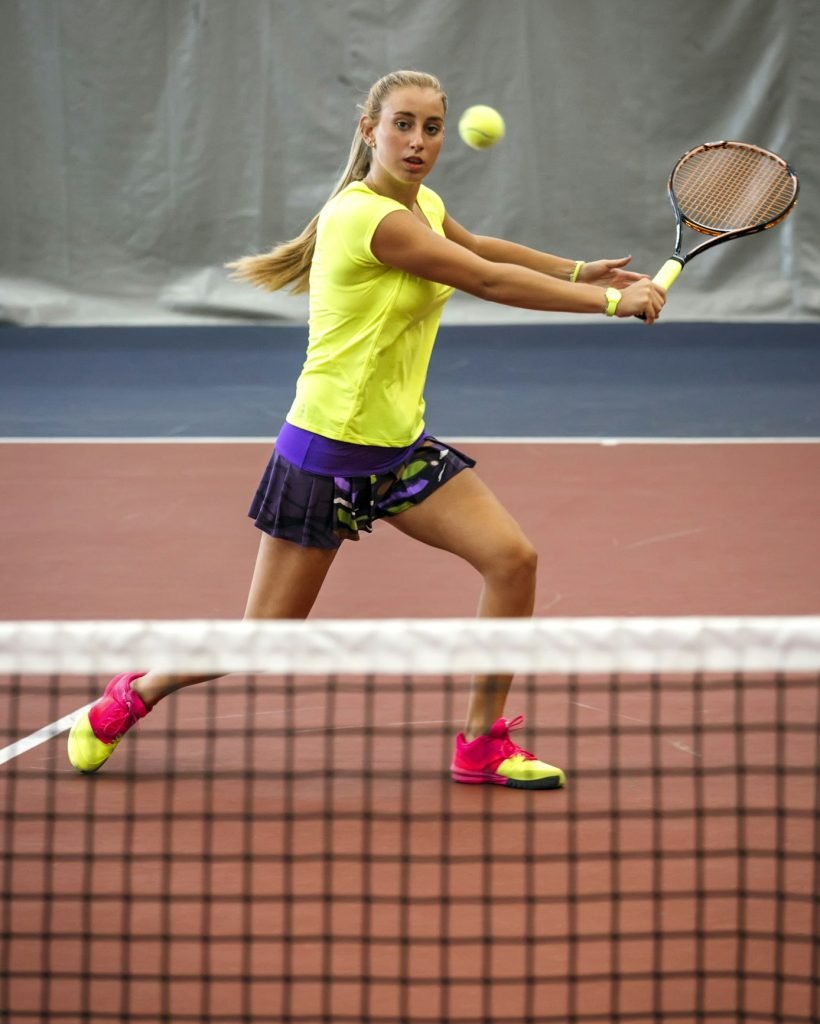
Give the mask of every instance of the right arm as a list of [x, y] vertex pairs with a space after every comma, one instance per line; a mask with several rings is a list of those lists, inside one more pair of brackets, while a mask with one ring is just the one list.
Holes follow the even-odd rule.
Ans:
[[[515, 307], [537, 310], [582, 313], [602, 313], [606, 307], [605, 290], [598, 286], [560, 280], [548, 274], [517, 264], [490, 261], [458, 243], [437, 234], [407, 211], [394, 211], [381, 220], [371, 240], [371, 251], [380, 262], [413, 275], [455, 288], [485, 300]], [[650, 324], [658, 317], [665, 300], [665, 290], [644, 279], [625, 289], [617, 311], [618, 317], [643, 313]]]

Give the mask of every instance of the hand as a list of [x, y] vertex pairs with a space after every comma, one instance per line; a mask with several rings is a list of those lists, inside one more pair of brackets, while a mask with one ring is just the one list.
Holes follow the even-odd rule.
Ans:
[[651, 324], [658, 318], [666, 300], [666, 290], [647, 278], [643, 278], [625, 289], [616, 310], [616, 317], [642, 316], [647, 324]]
[[611, 286], [623, 290], [641, 279], [646, 279], [646, 275], [622, 269], [631, 261], [631, 255], [620, 259], [610, 260], [599, 260], [587, 263], [582, 267], [579, 280], [583, 282], [607, 287]]

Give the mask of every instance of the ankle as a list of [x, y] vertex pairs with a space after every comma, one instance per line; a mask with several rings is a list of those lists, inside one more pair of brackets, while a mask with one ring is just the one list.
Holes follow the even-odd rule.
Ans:
[[150, 710], [157, 702], [160, 698], [153, 691], [150, 680], [147, 674], [138, 677], [132, 681], [130, 689], [142, 702], [147, 710]]
[[490, 726], [488, 726], [483, 723], [474, 726], [467, 724], [463, 730], [463, 735], [466, 742], [470, 743], [482, 736], [486, 736], [490, 730]]

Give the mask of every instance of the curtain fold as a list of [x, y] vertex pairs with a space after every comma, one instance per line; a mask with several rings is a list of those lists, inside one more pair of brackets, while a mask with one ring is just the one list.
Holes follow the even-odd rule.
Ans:
[[[820, 202], [811, 181], [820, 162], [820, 5], [814, 0], [690, 0], [684, 5], [665, 0], [376, 0], [4, 0], [0, 4], [0, 320], [24, 324], [174, 322], [185, 318], [303, 319], [304, 301], [261, 293], [229, 280], [223, 263], [293, 236], [323, 203], [347, 158], [363, 95], [373, 79], [397, 67], [418, 67], [440, 76], [450, 97], [449, 138], [429, 184], [441, 193], [451, 214], [467, 227], [582, 259], [633, 253], [633, 266], [652, 274], [671, 251], [674, 225], [664, 183], [675, 159], [692, 145], [722, 137], [740, 138], [780, 151], [801, 173], [802, 197], [793, 218], [773, 232], [719, 248], [695, 260], [676, 285], [667, 319], [820, 319]], [[506, 117], [508, 133], [499, 147], [481, 154], [464, 148], [454, 128], [461, 110], [478, 101], [496, 106]], [[474, 301], [455, 298], [449, 319], [481, 317]], [[537, 315], [484, 306], [487, 318], [536, 319]]]

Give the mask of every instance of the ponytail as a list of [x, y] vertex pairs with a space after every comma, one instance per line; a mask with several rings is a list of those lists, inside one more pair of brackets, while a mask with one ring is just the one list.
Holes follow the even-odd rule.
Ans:
[[[308, 292], [309, 276], [315, 245], [319, 214], [316, 214], [296, 238], [278, 245], [266, 254], [247, 256], [226, 265], [232, 271], [231, 278], [244, 281], [273, 292], [291, 285], [292, 294]], [[347, 165], [329, 197], [328, 202], [353, 181], [362, 180], [370, 169], [370, 151], [357, 125]]]
[[[319, 214], [316, 214], [296, 238], [277, 245], [267, 253], [243, 257], [226, 265], [232, 272], [230, 278], [246, 281], [258, 287], [274, 291], [290, 286], [291, 293], [297, 294], [309, 291], [309, 277], [315, 246]], [[372, 86], [362, 110], [373, 123], [377, 122], [384, 101], [393, 89], [406, 86], [416, 86], [435, 89], [441, 94], [446, 112], [446, 97], [437, 78], [420, 72], [398, 71], [385, 76]], [[336, 196], [352, 182], [363, 180], [370, 170], [371, 152], [357, 124], [347, 164], [327, 201]]]

